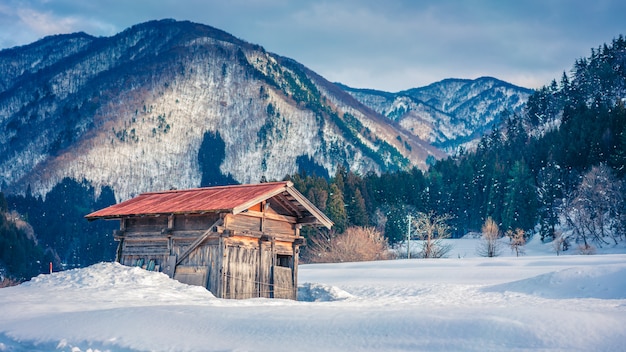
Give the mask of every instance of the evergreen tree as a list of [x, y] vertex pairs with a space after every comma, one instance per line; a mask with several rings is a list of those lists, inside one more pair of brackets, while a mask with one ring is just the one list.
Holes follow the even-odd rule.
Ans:
[[0, 214], [2, 213], [6, 213], [8, 210], [8, 204], [6, 199], [3, 193], [1, 191], [0, 194]]
[[365, 201], [361, 194], [361, 190], [356, 189], [355, 193], [348, 207], [349, 211], [349, 220], [351, 226], [359, 226], [363, 227], [368, 225], [369, 223], [367, 211]]
[[619, 145], [616, 149], [616, 151], [613, 155], [611, 162], [618, 176], [623, 177], [626, 175], [626, 128], [620, 133], [619, 140]]
[[502, 215], [502, 223], [504, 228], [509, 229], [521, 228], [522, 229], [531, 229], [535, 226], [536, 213], [537, 209], [536, 202], [535, 188], [532, 177], [524, 161], [516, 161], [509, 174], [509, 178], [505, 188], [504, 207], [504, 211]]
[[329, 217], [334, 223], [334, 227], [335, 231], [339, 233], [343, 233], [347, 227], [348, 223], [347, 212], [346, 214], [345, 204], [342, 192], [336, 184], [332, 184], [330, 187], [330, 192], [326, 208], [326, 213]]
[[506, 168], [496, 160], [491, 174], [490, 183], [488, 189], [488, 194], [487, 207], [485, 215], [485, 219], [491, 217], [495, 222], [500, 223], [502, 222], [502, 215], [504, 211], [504, 202], [505, 188], [507, 181], [506, 172]]
[[555, 239], [555, 228], [559, 221], [558, 215], [561, 203], [561, 199], [563, 194], [562, 189], [562, 173], [560, 167], [551, 162], [540, 170], [537, 177], [538, 183], [537, 191], [538, 209], [538, 214], [540, 222], [540, 233], [542, 241]]
[[403, 205], [389, 205], [385, 207], [385, 213], [387, 217], [384, 234], [390, 244], [394, 244], [402, 241], [406, 239], [408, 228], [408, 215], [415, 212], [414, 207]]

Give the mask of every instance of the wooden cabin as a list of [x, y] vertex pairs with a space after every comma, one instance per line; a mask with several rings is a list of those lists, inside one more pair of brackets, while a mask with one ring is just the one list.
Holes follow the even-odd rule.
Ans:
[[120, 219], [120, 229], [113, 234], [119, 243], [115, 261], [128, 266], [140, 266], [148, 270], [163, 272], [181, 282], [205, 287], [217, 297], [241, 299], [259, 297], [296, 299], [299, 247], [305, 243], [304, 238], [300, 236], [300, 229], [304, 225], [331, 227], [333, 223], [287, 181], [256, 184], [227, 186], [145, 193], [131, 199], [87, 215], [86, 219]]

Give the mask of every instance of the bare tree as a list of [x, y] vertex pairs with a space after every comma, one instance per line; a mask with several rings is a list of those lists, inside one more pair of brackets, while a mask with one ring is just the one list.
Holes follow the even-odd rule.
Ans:
[[584, 255], [591, 255], [596, 254], [596, 247], [593, 246], [588, 244], [579, 244], [577, 248], [579, 254]]
[[388, 245], [386, 240], [380, 232], [371, 227], [349, 227], [343, 234], [337, 235], [331, 231], [321, 231], [307, 240], [307, 248], [303, 256], [303, 261], [311, 263], [331, 263], [344, 262], [367, 261], [390, 259], [391, 255], [388, 249]]
[[452, 245], [444, 243], [444, 240], [450, 237], [451, 227], [446, 223], [453, 217], [449, 214], [441, 215], [437, 215], [433, 212], [428, 213], [418, 212], [413, 223], [414, 227], [414, 232], [421, 241], [421, 251], [418, 255], [418, 257], [425, 258], [440, 258], [445, 257], [452, 248]]
[[590, 241], [600, 246], [609, 244], [611, 239], [616, 245], [624, 235], [624, 202], [622, 190], [622, 182], [614, 177], [609, 167], [603, 164], [591, 168], [583, 177], [578, 187], [566, 200], [564, 215], [566, 222], [572, 229], [577, 241], [582, 242], [581, 247], [586, 250], [591, 247]]
[[477, 248], [477, 254], [484, 257], [495, 257], [500, 255], [501, 250], [501, 246], [499, 240], [500, 236], [500, 232], [499, 227], [491, 217], [488, 217], [483, 225], [481, 230], [482, 234], [481, 240]]
[[554, 235], [554, 239], [552, 243], [552, 247], [558, 257], [560, 253], [560, 252], [568, 250], [569, 244], [568, 238], [563, 232], [559, 231], [555, 231]]
[[572, 232], [575, 242], [582, 243], [581, 245], [585, 247], [590, 247], [590, 235], [586, 229], [590, 228], [588, 222], [590, 219], [585, 209], [575, 200], [576, 196], [574, 195], [567, 196], [564, 201], [564, 205], [563, 216], [567, 225], [572, 229]]
[[526, 253], [524, 247], [526, 243], [525, 233], [522, 229], [518, 228], [514, 231], [510, 230], [507, 231], [507, 235], [510, 239], [510, 244], [511, 250], [515, 252], [518, 258], [520, 254], [523, 255]]

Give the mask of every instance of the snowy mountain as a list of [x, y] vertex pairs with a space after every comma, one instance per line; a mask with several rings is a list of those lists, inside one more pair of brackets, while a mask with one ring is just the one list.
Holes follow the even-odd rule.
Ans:
[[360, 174], [418, 167], [425, 170], [427, 158], [440, 158], [460, 144], [477, 138], [499, 121], [499, 114], [506, 109], [519, 112], [530, 91], [492, 78], [472, 80], [449, 79], [428, 86], [395, 93], [354, 89], [331, 83], [295, 61], [272, 53], [217, 29], [196, 23], [161, 20], [136, 25], [114, 36], [97, 38], [84, 33], [51, 36], [31, 44], [0, 51], [0, 160], [0, 192], [23, 194], [30, 188], [33, 194], [44, 196], [65, 178], [85, 180], [98, 191], [108, 185], [119, 202], [141, 192], [173, 188], [186, 188], [228, 182], [248, 183], [282, 178], [300, 171], [334, 174], [339, 165]]
[[396, 93], [392, 93], [366, 89], [356, 89], [341, 85], [343, 89], [365, 105], [395, 122], [418, 137], [427, 141], [438, 147], [451, 151], [465, 143], [478, 140], [487, 131], [501, 122], [503, 112], [520, 113], [532, 91], [491, 77], [482, 77], [474, 80], [462, 79], [446, 79], [421, 88], [414, 88]]
[[203, 180], [209, 183], [224, 179], [245, 183], [276, 179], [298, 172], [323, 169], [332, 175], [340, 165], [359, 173], [404, 169], [413, 165], [424, 168], [427, 157], [443, 157], [443, 153], [400, 126], [362, 105], [339, 88], [295, 61], [265, 51], [262, 47], [248, 43], [212, 27], [194, 23], [163, 20], [136, 25], [114, 36], [97, 38], [81, 33], [48, 37], [29, 45], [0, 51], [0, 130], [0, 189], [6, 193], [24, 193], [29, 186], [34, 195], [44, 195], [64, 178], [88, 181], [98, 192], [104, 185], [112, 188], [118, 201], [140, 192], [163, 189], [198, 187]]

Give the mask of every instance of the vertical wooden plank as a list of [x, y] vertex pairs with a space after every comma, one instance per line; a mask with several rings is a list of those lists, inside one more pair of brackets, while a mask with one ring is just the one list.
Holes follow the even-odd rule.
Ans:
[[263, 278], [262, 280], [263, 274], [263, 242], [259, 237], [258, 252], [259, 250], [256, 268], [256, 277], [255, 281], [257, 282], [258, 289], [257, 293], [257, 297], [262, 297], [263, 291]]
[[171, 231], [174, 227], [174, 214], [172, 214], [168, 216], [168, 222], [167, 229]]
[[166, 274], [171, 278], [173, 278], [175, 273], [176, 263], [176, 256], [174, 255], [169, 255], [165, 264], [162, 268], [162, 272]]
[[[217, 282], [216, 292], [215, 293], [216, 297], [220, 298], [224, 298], [225, 294], [225, 282], [226, 274], [225, 270], [227, 270], [226, 265], [227, 261], [225, 249], [224, 237], [220, 236], [219, 241], [218, 258], [216, 259], [217, 263], [217, 267], [219, 268], [219, 278]], [[224, 219], [225, 224], [227, 219]]]
[[272, 273], [271, 262], [272, 257], [271, 246], [268, 246], [269, 243], [266, 242], [266, 245], [264, 246], [264, 250], [263, 254], [264, 258], [264, 276], [262, 281], [264, 285], [263, 286], [264, 293], [262, 297], [270, 298], [271, 282], [272, 278], [271, 277]]
[[223, 219], [224, 222], [223, 223], [224, 228], [229, 229], [230, 227], [230, 226], [232, 215], [230, 214], [220, 213], [222, 214], [219, 214], [224, 216]]
[[120, 220], [120, 228], [119, 233], [120, 233], [122, 237], [121, 237], [116, 250], [116, 256], [115, 261], [119, 263], [124, 264], [123, 261], [123, 256], [124, 252], [123, 249], [124, 243], [124, 239], [123, 237], [125, 233], [126, 225], [126, 219], [127, 218], [123, 217]]
[[220, 244], [210, 246], [211, 253], [211, 257], [209, 259], [208, 265], [210, 265], [209, 287], [208, 288], [217, 298], [219, 295], [219, 284], [221, 271], [219, 258], [220, 248]]
[[268, 203], [265, 202], [267, 201], [262, 201], [264, 202], [261, 202], [262, 211], [262, 215], [261, 222], [260, 230], [263, 234], [265, 231], [265, 217]]
[[116, 257], [115, 261], [119, 263], [123, 264], [122, 260], [123, 254], [124, 239], [125, 238], [121, 237], [118, 244], [116, 251]]
[[274, 270], [276, 263], [276, 255], [275, 240], [272, 238], [270, 242], [271, 254], [271, 260], [269, 264], [270, 270], [270, 283], [269, 281], [270, 287], [269, 285], [270, 289], [269, 295], [270, 293], [270, 298], [274, 298], [274, 286], [275, 282], [274, 277]]
[[292, 264], [291, 262], [292, 267], [292, 271], [293, 279], [292, 277], [293, 289], [293, 299], [297, 301], [298, 283], [298, 275], [299, 253], [299, 245], [297, 245], [294, 241], [293, 245], [293, 249]]

